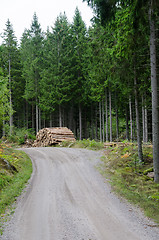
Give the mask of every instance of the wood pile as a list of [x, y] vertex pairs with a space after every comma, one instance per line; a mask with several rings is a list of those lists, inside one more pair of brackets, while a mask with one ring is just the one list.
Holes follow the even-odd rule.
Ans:
[[66, 127], [58, 127], [54, 128], [44, 128], [39, 131], [36, 136], [36, 139], [33, 144], [33, 147], [44, 147], [53, 145], [58, 144], [64, 141], [68, 141], [72, 142], [76, 140], [75, 139], [74, 135], [71, 130]]

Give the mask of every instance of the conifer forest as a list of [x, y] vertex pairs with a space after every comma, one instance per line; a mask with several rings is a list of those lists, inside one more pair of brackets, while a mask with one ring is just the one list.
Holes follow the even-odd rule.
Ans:
[[3, 41], [0, 47], [0, 136], [12, 135], [16, 128], [32, 129], [36, 134], [42, 127], [67, 127], [72, 130], [77, 139], [94, 139], [100, 141], [119, 141], [123, 140], [136, 141], [138, 145], [138, 155], [141, 162], [143, 162], [142, 143], [153, 142], [153, 156], [155, 175], [155, 181], [159, 183], [159, 106], [158, 85], [159, 77], [158, 73], [159, 57], [159, 2], [155, 0], [127, 0], [123, 1], [105, 0], [84, 0], [94, 11], [94, 16], [91, 27], [87, 28], [81, 16], [80, 11], [76, 8], [72, 24], [69, 22], [65, 13], [60, 13], [52, 27], [43, 32], [36, 13], [34, 15], [29, 29], [25, 29], [19, 43], [14, 32], [14, 27], [8, 18], [3, 34], [2, 32]]

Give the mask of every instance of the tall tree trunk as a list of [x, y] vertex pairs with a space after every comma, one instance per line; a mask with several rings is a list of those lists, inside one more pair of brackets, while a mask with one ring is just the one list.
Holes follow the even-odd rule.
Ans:
[[131, 96], [129, 96], [129, 106], [130, 120], [130, 139], [132, 142], [133, 138], [133, 122], [132, 111], [132, 107]]
[[143, 136], [143, 141], [145, 144], [145, 101], [143, 95], [142, 96], [142, 122]]
[[145, 141], [147, 144], [148, 140], [148, 119], [147, 106], [145, 106]]
[[44, 117], [43, 124], [44, 129], [46, 126], [46, 119]]
[[32, 129], [36, 128], [35, 127], [34, 120], [34, 106], [32, 102]]
[[79, 102], [79, 139], [82, 140], [82, 114], [81, 105]]
[[59, 103], [59, 127], [62, 127], [62, 114], [61, 105]]
[[102, 99], [102, 118], [103, 132], [103, 143], [105, 140], [105, 121], [104, 116], [105, 118], [104, 113], [104, 102]]
[[71, 105], [69, 112], [69, 119], [68, 123], [69, 129], [73, 130], [73, 106]]
[[116, 107], [116, 135], [117, 141], [119, 138], [119, 122], [118, 113], [118, 109]]
[[147, 143], [148, 141], [148, 121], [147, 110], [147, 106], [146, 106], [144, 97], [142, 95], [142, 115], [143, 129], [143, 142]]
[[[27, 100], [25, 106], [26, 104], [26, 128], [28, 129], [29, 128], [28, 119], [28, 103]], [[25, 118], [24, 120], [25, 123]], [[25, 113], [24, 116], [25, 117]], [[25, 109], [24, 110], [25, 112]]]
[[66, 109], [62, 108], [62, 126], [66, 126], [66, 119], [65, 114], [65, 110]]
[[136, 141], [137, 140], [136, 133], [137, 132], [136, 127], [136, 112], [135, 114], [136, 109], [134, 109], [133, 114], [133, 140]]
[[41, 128], [41, 109], [39, 107], [39, 131]]
[[85, 109], [84, 114], [84, 136], [82, 136], [86, 139], [88, 139], [88, 135], [89, 135], [88, 131], [87, 122], [87, 113]]
[[96, 104], [96, 111], [94, 112], [96, 112], [95, 125], [95, 137], [97, 141], [98, 139], [98, 109], [97, 111], [98, 106]]
[[99, 115], [100, 129], [100, 140], [102, 143], [102, 113], [101, 110], [102, 112], [101, 106], [101, 102], [99, 102]]
[[52, 113], [50, 113], [50, 125], [49, 123], [51, 129], [52, 125]]
[[36, 102], [36, 134], [39, 130], [39, 111], [37, 103], [37, 100]]
[[159, 112], [158, 105], [159, 107], [158, 100], [158, 92], [157, 73], [156, 53], [156, 42], [155, 25], [153, 9], [153, 5], [154, 1], [152, 0], [150, 0], [149, 18], [150, 28], [150, 52], [151, 72], [151, 81], [152, 101], [152, 122], [153, 142], [153, 156], [154, 176], [154, 181], [157, 183], [159, 183]]
[[129, 140], [129, 118], [128, 107], [126, 107], [126, 139]]
[[94, 127], [93, 114], [93, 108], [91, 104], [91, 139], [94, 139]]
[[10, 117], [9, 121], [10, 127], [10, 135], [12, 135], [13, 127], [13, 121], [12, 106], [12, 96], [11, 81], [11, 65], [10, 54], [9, 57], [9, 91], [10, 95], [9, 93], [10, 105]]
[[112, 109], [111, 96], [111, 92], [109, 89], [109, 107], [110, 121], [110, 142], [112, 142]]
[[136, 116], [136, 120], [137, 136], [138, 149], [138, 153], [139, 161], [142, 162], [143, 162], [143, 155], [142, 148], [141, 133], [140, 120], [139, 111], [139, 107], [138, 92], [137, 86], [136, 71], [134, 71], [135, 73], [134, 80], [134, 84], [135, 100], [135, 104]]
[[107, 90], [106, 88], [105, 95], [105, 102], [106, 116], [106, 142], [110, 141], [109, 140], [108, 131], [108, 101]]
[[119, 121], [118, 112], [117, 99], [117, 94], [115, 91], [115, 103], [116, 107], [115, 105], [116, 119], [116, 138], [118, 142], [119, 136]]

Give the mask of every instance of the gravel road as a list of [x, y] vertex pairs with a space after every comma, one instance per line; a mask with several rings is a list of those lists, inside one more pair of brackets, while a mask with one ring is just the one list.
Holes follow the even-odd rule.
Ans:
[[5, 228], [4, 234], [0, 238], [3, 240], [151, 240], [159, 240], [159, 231], [157, 227], [152, 227], [153, 222], [145, 218], [141, 212], [126, 202], [121, 200], [112, 193], [109, 185], [98, 172], [94, 167], [99, 161], [102, 153], [81, 149], [59, 148], [29, 148], [23, 150], [29, 155], [33, 163], [33, 173], [25, 192], [20, 197], [17, 202], [17, 206], [14, 213]]

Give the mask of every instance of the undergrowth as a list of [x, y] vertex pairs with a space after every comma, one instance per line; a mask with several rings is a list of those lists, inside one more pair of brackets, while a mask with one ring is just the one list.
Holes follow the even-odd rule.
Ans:
[[109, 148], [105, 150], [105, 156], [106, 157], [102, 158], [103, 163], [100, 169], [101, 173], [105, 176], [109, 176], [111, 180], [110, 182], [112, 185], [114, 190], [121, 195], [126, 198], [131, 202], [137, 204], [140, 208], [144, 210], [145, 214], [149, 217], [153, 218], [159, 224], [159, 184], [154, 183], [153, 178], [148, 176], [148, 172], [152, 172], [153, 170], [152, 149], [151, 145], [143, 147], [144, 163], [142, 163], [138, 160], [137, 147], [135, 144], [130, 143], [125, 146], [118, 146], [114, 148]]
[[11, 136], [8, 131], [8, 133], [6, 133], [6, 137], [3, 137], [2, 140], [7, 142], [16, 144], [20, 145], [25, 143], [26, 138], [31, 140], [35, 140], [36, 138], [36, 137], [33, 130], [32, 129], [20, 128], [15, 128], [14, 126], [13, 131]]
[[6, 212], [14, 202], [18, 196], [19, 196], [23, 189], [24, 189], [25, 185], [30, 177], [32, 172], [32, 166], [31, 161], [25, 153], [21, 151], [14, 150], [10, 147], [5, 144], [0, 144], [0, 221], [0, 233], [2, 232], [1, 225], [2, 224], [3, 224], [4, 217]]
[[66, 147], [81, 148], [86, 148], [92, 150], [99, 150], [103, 149], [104, 145], [104, 143], [95, 141], [96, 140], [84, 139], [82, 140], [78, 140], [74, 142], [71, 143], [66, 141], [60, 144], [61, 147]]

